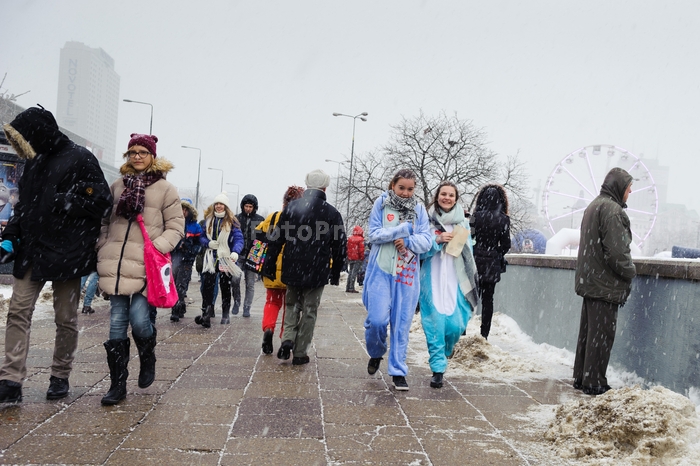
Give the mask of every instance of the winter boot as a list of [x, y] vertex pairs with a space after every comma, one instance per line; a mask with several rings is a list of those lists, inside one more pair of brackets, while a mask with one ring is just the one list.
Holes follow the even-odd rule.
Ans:
[[181, 303], [181, 301], [179, 301], [172, 307], [171, 312], [170, 320], [173, 322], [179, 322], [181, 316], [180, 315], [179, 307]]
[[126, 397], [126, 383], [128, 376], [128, 367], [129, 357], [130, 341], [128, 338], [120, 340], [115, 339], [106, 341], [104, 345], [107, 352], [107, 357], [110, 373], [111, 384], [108, 392], [101, 400], [101, 405], [114, 405]]
[[223, 307], [222, 312], [221, 324], [230, 324], [229, 312], [229, 308], [227, 307]]
[[262, 345], [262, 352], [265, 354], [271, 354], [273, 351], [273, 329], [267, 329], [264, 333]]
[[204, 315], [200, 318], [198, 323], [196, 318], [195, 322], [201, 325], [205, 328], [210, 328], [211, 326], [211, 318], [214, 317], [214, 307], [215, 306], [211, 305], [207, 307], [207, 308]]
[[180, 301], [181, 306], [180, 306], [178, 310], [178, 314], [179, 318], [184, 318], [187, 309], [186, 308], [186, 302], [184, 301]]
[[201, 316], [196, 316], [195, 319], [194, 318], [196, 324], [201, 325], [203, 320], [208, 314], [208, 307], [207, 309], [206, 307], [202, 309], [202, 313]]
[[138, 337], [132, 333], [133, 338], [138, 350], [140, 365], [140, 371], [138, 381], [138, 386], [141, 388], [147, 388], [152, 384], [155, 378], [155, 370], [156, 358], [154, 350], [157, 343], [156, 339], [157, 335], [156, 327], [153, 327], [153, 333], [150, 337], [144, 338]]

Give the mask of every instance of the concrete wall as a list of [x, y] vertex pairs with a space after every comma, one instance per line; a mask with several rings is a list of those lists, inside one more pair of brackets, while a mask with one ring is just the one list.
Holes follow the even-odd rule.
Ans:
[[[635, 279], [629, 301], [619, 310], [617, 332], [610, 362], [620, 368], [637, 374], [651, 384], [660, 384], [683, 395], [689, 387], [700, 387], [700, 289], [697, 284], [700, 279], [700, 261], [635, 259], [638, 275]], [[536, 343], [546, 343], [575, 352], [582, 299], [574, 293], [574, 273], [576, 258], [532, 255], [509, 255], [507, 272], [497, 286], [494, 309], [515, 319], [522, 330], [531, 336]]]

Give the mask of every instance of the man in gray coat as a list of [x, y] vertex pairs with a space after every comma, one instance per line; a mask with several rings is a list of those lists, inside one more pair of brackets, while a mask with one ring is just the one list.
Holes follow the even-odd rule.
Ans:
[[609, 171], [601, 187], [600, 193], [585, 210], [582, 221], [575, 281], [575, 292], [583, 298], [580, 326], [574, 365], [574, 387], [590, 395], [599, 395], [611, 389], [605, 376], [615, 336], [618, 307], [626, 302], [631, 290], [631, 283], [636, 274], [630, 251], [630, 245], [632, 238], [629, 218], [623, 209], [627, 207], [626, 202], [631, 192], [632, 176], [624, 170], [616, 167]]

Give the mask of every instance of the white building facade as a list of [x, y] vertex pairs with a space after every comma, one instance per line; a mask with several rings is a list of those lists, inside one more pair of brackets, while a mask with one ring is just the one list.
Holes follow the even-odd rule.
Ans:
[[56, 117], [60, 126], [84, 138], [92, 143], [87, 145], [98, 159], [108, 164], [115, 164], [116, 159], [115, 155], [118, 113], [120, 78], [114, 69], [114, 61], [102, 48], [91, 48], [80, 42], [69, 41], [61, 50], [60, 57], [58, 95]]

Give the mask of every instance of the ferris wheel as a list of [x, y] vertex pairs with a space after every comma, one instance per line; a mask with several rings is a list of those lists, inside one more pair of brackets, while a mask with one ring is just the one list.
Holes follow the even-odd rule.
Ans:
[[631, 193], [627, 201], [627, 213], [630, 219], [633, 241], [641, 249], [654, 226], [658, 209], [658, 194], [657, 187], [652, 175], [642, 160], [629, 151], [613, 145], [593, 145], [580, 148], [566, 155], [555, 167], [547, 179], [543, 194], [543, 213], [547, 219], [548, 225], [552, 233], [556, 233], [563, 228], [580, 228], [584, 210], [599, 193], [604, 178], [611, 168], [618, 167], [625, 169], [634, 179]]

